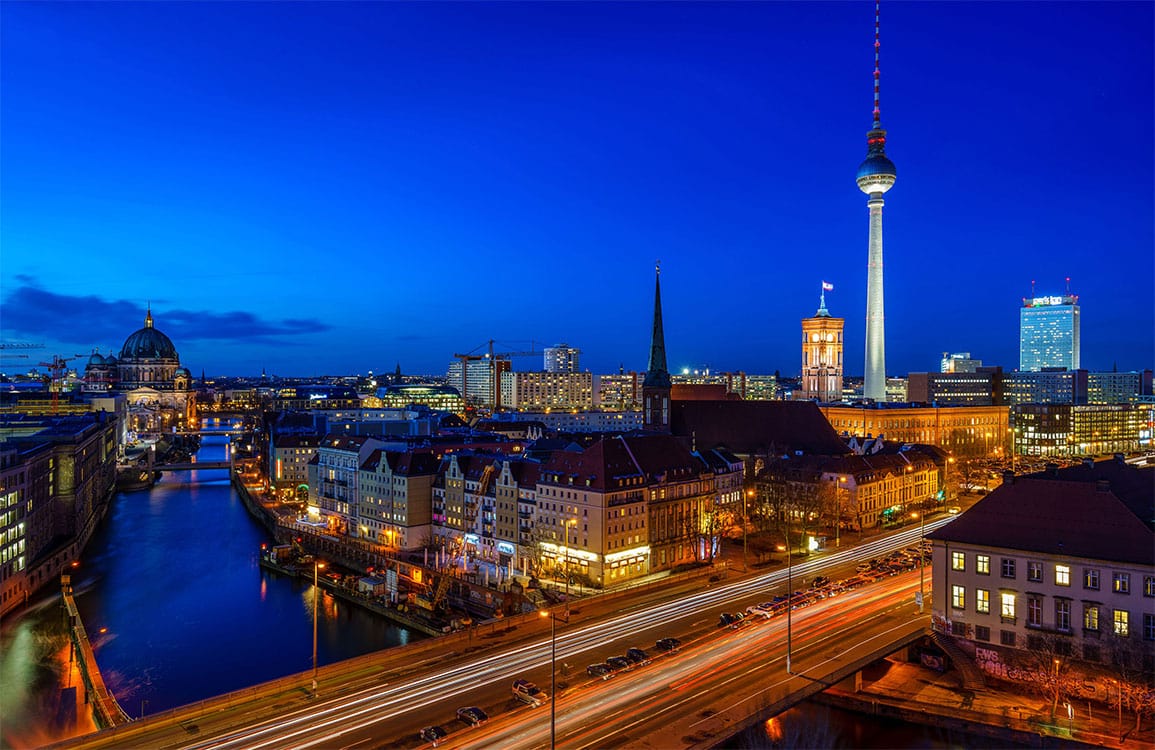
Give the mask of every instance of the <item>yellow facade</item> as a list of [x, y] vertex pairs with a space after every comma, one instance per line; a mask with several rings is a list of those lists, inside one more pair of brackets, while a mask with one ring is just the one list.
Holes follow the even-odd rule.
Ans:
[[987, 456], [1006, 455], [1011, 447], [1009, 416], [1010, 407], [1004, 406], [903, 407], [885, 408], [832, 405], [819, 407], [837, 433], [860, 437], [881, 436], [890, 441], [935, 445], [957, 456]]

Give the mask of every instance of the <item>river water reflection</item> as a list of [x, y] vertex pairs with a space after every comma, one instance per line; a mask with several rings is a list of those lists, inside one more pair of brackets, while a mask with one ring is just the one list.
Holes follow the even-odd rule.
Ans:
[[[108, 687], [131, 716], [153, 713], [295, 673], [308, 672], [312, 665], [313, 584], [264, 571], [258, 564], [260, 544], [271, 541], [264, 529], [249, 516], [223, 469], [167, 474], [150, 491], [118, 494], [103, 525], [94, 536], [74, 576], [77, 603]], [[68, 646], [57, 595], [13, 622], [4, 623], [0, 655], [0, 746], [9, 747], [35, 746], [68, 733], [70, 709], [59, 701], [60, 688], [68, 682]], [[321, 593], [318, 614], [318, 663], [323, 665], [425, 637]], [[206, 436], [198, 460], [222, 460], [227, 454], [227, 438]]]

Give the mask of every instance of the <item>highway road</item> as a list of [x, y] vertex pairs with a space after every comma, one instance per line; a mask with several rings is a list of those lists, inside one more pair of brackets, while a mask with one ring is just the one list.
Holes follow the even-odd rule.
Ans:
[[[669, 747], [671, 738], [680, 746], [760, 701], [766, 705], [807, 678], [784, 673], [786, 616], [732, 630], [716, 626], [721, 611], [736, 611], [786, 592], [787, 571], [783, 569], [718, 584], [662, 602], [641, 593], [628, 604], [580, 624], [557, 623], [558, 693], [556, 731], [559, 748]], [[482, 656], [430, 653], [401, 672], [362, 668], [325, 678], [317, 699], [283, 686], [220, 711], [178, 724], [160, 717], [113, 737], [98, 734], [61, 744], [70, 747], [111, 747], [138, 746], [224, 750], [234, 748], [410, 748], [426, 746], [417, 736], [421, 727], [435, 723], [451, 731], [441, 747], [545, 747], [549, 745], [549, 704], [531, 708], [514, 700], [509, 689], [514, 678], [530, 679], [549, 692], [551, 639], [547, 636], [509, 643]], [[909, 627], [918, 615], [913, 596], [920, 586], [917, 569], [792, 612], [792, 659], [795, 673], [815, 671], [833, 655], [869, 648], [871, 638], [892, 628]], [[858, 563], [919, 542], [917, 526], [865, 545], [811, 556], [790, 570], [795, 589], [818, 574], [846, 578]], [[624, 652], [630, 645], [645, 648], [655, 659], [647, 666], [603, 680], [587, 677], [584, 666]], [[471, 728], [454, 719], [457, 707], [479, 705], [492, 717], [485, 725]], [[654, 640], [673, 635], [684, 641], [679, 653], [657, 656]], [[953, 520], [953, 516], [926, 523], [927, 532]], [[590, 610], [598, 605], [591, 599], [572, 606]], [[925, 579], [928, 593], [931, 579], [928, 567]]]

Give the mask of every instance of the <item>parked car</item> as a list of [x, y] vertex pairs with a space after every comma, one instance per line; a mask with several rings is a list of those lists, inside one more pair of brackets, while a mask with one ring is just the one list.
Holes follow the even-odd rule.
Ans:
[[625, 654], [626, 658], [639, 665], [645, 665], [650, 663], [650, 659], [645, 651], [639, 648], [628, 648]]
[[737, 628], [746, 621], [746, 614], [741, 612], [731, 613], [727, 613], [723, 612], [720, 616], [718, 627], [726, 627]]
[[486, 722], [489, 717], [481, 708], [475, 706], [459, 708], [456, 713], [458, 719], [471, 726], [477, 726]]
[[863, 573], [871, 570], [872, 566], [868, 563], [861, 563], [856, 566], [855, 570], [859, 573]]
[[606, 659], [606, 663], [615, 671], [627, 671], [633, 669], [633, 664], [630, 660], [623, 656], [612, 656]]
[[522, 679], [513, 681], [512, 690], [513, 695], [519, 700], [534, 707], [542, 705], [548, 699], [548, 695], [538, 688], [535, 683]]
[[656, 641], [655, 645], [658, 650], [670, 652], [676, 652], [679, 648], [682, 642], [678, 639], [673, 637], [666, 637]]
[[599, 677], [604, 680], [613, 675], [613, 669], [606, 663], [598, 663], [587, 666], [586, 670], [587, 674], [593, 677]]
[[814, 578], [811, 583], [811, 588], [816, 588], [824, 586], [830, 583], [829, 577], [820, 575]]
[[443, 727], [434, 725], [423, 728], [419, 734], [419, 738], [423, 741], [432, 743], [435, 747], [443, 739], [448, 736], [448, 732]]

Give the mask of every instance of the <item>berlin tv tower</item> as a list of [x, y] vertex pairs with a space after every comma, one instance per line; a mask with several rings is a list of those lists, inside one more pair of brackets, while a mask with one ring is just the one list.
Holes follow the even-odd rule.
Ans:
[[896, 177], [895, 166], [885, 154], [886, 131], [881, 127], [879, 100], [879, 53], [880, 47], [879, 24], [879, 0], [876, 0], [873, 128], [867, 133], [868, 149], [867, 157], [858, 168], [856, 182], [861, 191], [868, 195], [869, 223], [869, 245], [864, 384], [864, 398], [883, 403], [886, 399], [885, 340], [884, 321], [882, 221], [883, 196], [894, 184]]

